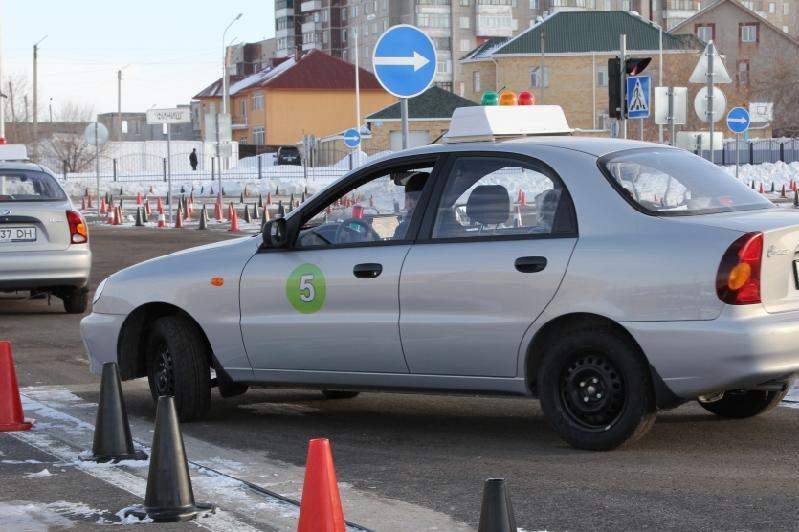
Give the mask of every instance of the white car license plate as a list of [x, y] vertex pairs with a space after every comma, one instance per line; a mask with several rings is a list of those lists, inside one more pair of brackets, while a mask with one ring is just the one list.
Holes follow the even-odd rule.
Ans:
[[0, 227], [0, 243], [31, 242], [35, 242], [37, 238], [37, 229], [32, 227]]

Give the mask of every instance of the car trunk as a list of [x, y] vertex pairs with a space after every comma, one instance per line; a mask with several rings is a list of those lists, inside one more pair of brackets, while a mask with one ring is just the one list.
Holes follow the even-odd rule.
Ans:
[[762, 232], [764, 236], [761, 276], [761, 296], [763, 305], [767, 312], [772, 313], [786, 312], [799, 309], [799, 252], [799, 210], [777, 208], [767, 210], [726, 213], [669, 218], [677, 223], [696, 224], [731, 229], [742, 233], [755, 232]]
[[69, 202], [62, 200], [54, 201], [0, 202], [0, 254], [13, 252], [65, 250], [70, 244], [70, 233], [65, 211], [70, 209]]

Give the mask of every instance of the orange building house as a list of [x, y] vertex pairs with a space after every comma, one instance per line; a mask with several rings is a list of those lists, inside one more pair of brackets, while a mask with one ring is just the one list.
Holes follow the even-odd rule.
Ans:
[[[313, 50], [298, 58], [276, 59], [272, 65], [250, 76], [231, 78], [230, 93], [230, 111], [232, 120], [233, 140], [242, 144], [253, 144], [263, 146], [294, 145], [302, 141], [304, 135], [325, 136], [338, 133], [355, 126], [355, 66], [317, 50]], [[361, 119], [397, 100], [384, 90], [372, 73], [360, 68]], [[222, 83], [220, 78], [194, 97], [200, 104], [201, 117], [221, 109]], [[204, 136], [205, 123], [200, 126]]]

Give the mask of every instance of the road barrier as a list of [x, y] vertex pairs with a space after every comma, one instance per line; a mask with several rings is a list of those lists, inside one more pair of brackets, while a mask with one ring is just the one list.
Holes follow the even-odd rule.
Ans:
[[30, 431], [36, 420], [25, 418], [21, 403], [10, 341], [0, 341], [0, 432]]
[[103, 364], [102, 370], [99, 405], [97, 411], [92, 451], [91, 456], [84, 457], [80, 456], [81, 460], [100, 462], [118, 462], [122, 460], [147, 460], [147, 454], [134, 448], [121, 386], [121, 380], [117, 364], [111, 362]]
[[309, 444], [301, 499], [298, 532], [344, 532], [346, 527], [329, 440], [323, 438], [310, 440]]
[[156, 413], [155, 430], [153, 436], [144, 505], [139, 508], [125, 509], [124, 516], [133, 515], [140, 519], [149, 518], [156, 522], [170, 522], [187, 521], [195, 518], [200, 514], [208, 512], [215, 513], [216, 507], [209, 503], [197, 503], [194, 499], [188, 467], [188, 463], [173, 396], [161, 396], [158, 400]]

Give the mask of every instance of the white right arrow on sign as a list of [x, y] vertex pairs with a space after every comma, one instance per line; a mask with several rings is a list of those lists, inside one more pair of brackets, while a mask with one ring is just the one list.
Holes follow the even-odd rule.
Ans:
[[713, 64], [712, 83], [731, 83], [732, 81], [716, 48], [712, 41], [709, 41], [698, 62], [689, 80], [692, 83], [707, 83], [708, 63], [708, 56], [711, 55], [714, 57]]
[[412, 56], [397, 57], [379, 56], [375, 56], [373, 61], [375, 66], [412, 66], [414, 71], [417, 71], [429, 63], [431, 61], [427, 58], [414, 51]]

